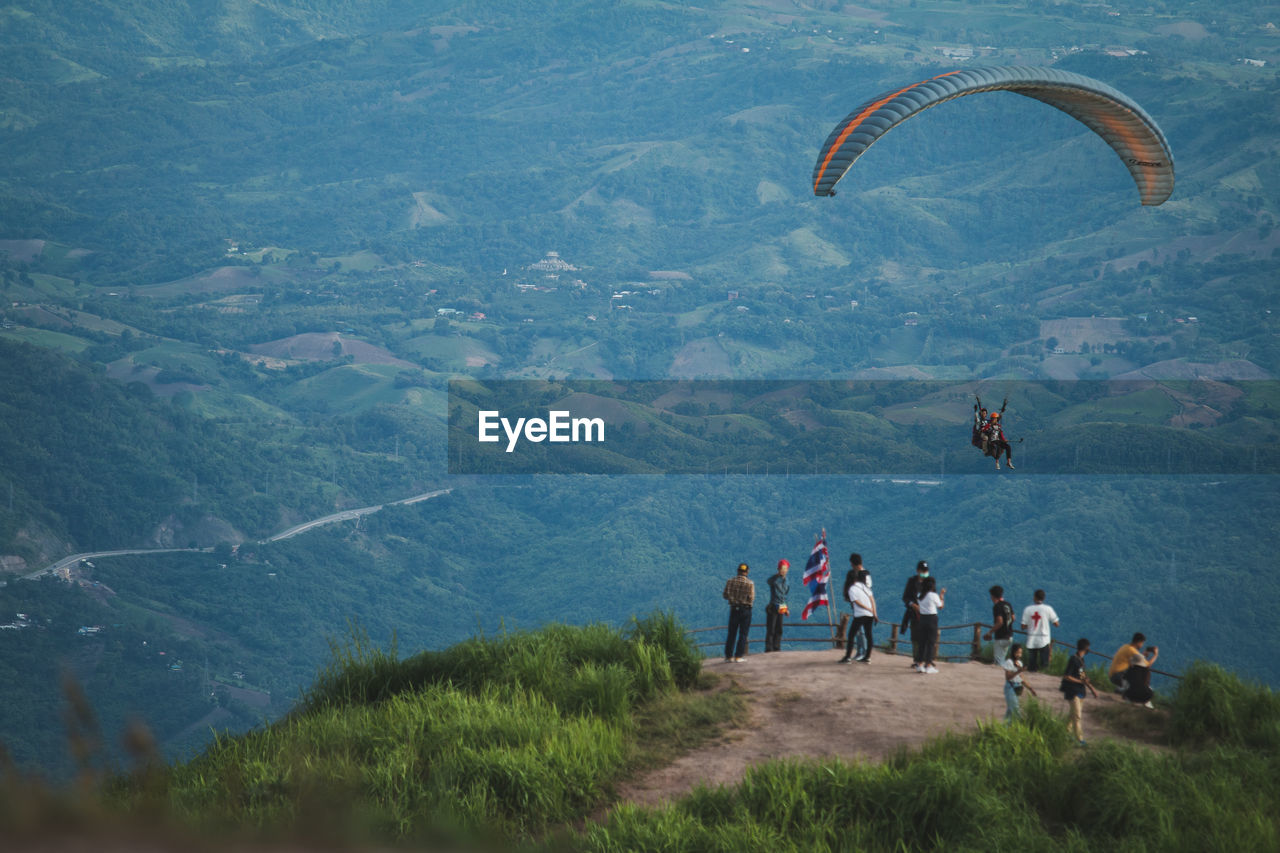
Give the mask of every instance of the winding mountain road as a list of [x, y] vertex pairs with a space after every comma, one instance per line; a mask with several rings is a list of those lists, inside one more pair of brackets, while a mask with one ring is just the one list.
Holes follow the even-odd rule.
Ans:
[[[293, 537], [317, 527], [341, 521], [351, 520], [380, 511], [387, 506], [412, 504], [449, 494], [453, 489], [446, 488], [423, 493], [399, 500], [381, 504], [341, 511], [296, 525], [260, 541], [264, 543], [279, 541]], [[32, 580], [48, 574], [55, 574], [83, 560], [122, 555], [207, 551], [212, 549], [184, 548], [169, 548], [147, 549], [138, 548], [84, 552], [64, 557], [46, 567], [18, 577], [24, 580]], [[0, 581], [0, 586], [4, 585], [5, 581]]]

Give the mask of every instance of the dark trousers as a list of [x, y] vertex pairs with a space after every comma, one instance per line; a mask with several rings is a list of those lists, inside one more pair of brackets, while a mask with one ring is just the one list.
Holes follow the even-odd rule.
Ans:
[[904, 634], [909, 633], [912, 650], [913, 662], [917, 663], [921, 662], [920, 654], [918, 624], [918, 616], [913, 609], [907, 607], [900, 626], [900, 633]]
[[1152, 700], [1153, 692], [1149, 685], [1150, 675], [1150, 667], [1132, 666], [1125, 673], [1126, 686], [1123, 697], [1131, 702], [1142, 703]]
[[859, 631], [863, 634], [865, 651], [859, 659], [869, 659], [872, 645], [872, 630], [873, 618], [869, 616], [854, 617], [853, 623], [849, 630], [846, 642], [845, 658], [852, 658]]
[[1051, 651], [1051, 644], [1037, 649], [1025, 648], [1025, 655], [1027, 662], [1027, 667], [1028, 671], [1038, 671], [1048, 668]]
[[746, 655], [749, 629], [751, 625], [752, 611], [751, 606], [731, 606], [728, 624], [728, 630], [725, 645], [725, 658], [742, 657]]
[[920, 614], [912, 630], [912, 638], [915, 643], [917, 632], [919, 636], [919, 662], [930, 664], [936, 662], [938, 633], [938, 616], [934, 614]]
[[776, 606], [771, 604], [766, 607], [766, 631], [764, 652], [780, 651], [780, 642], [783, 630], [783, 617]]

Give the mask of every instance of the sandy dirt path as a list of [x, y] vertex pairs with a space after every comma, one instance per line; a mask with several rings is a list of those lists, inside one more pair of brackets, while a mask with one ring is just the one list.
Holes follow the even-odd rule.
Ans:
[[[1005, 710], [1002, 672], [992, 665], [975, 662], [939, 664], [940, 673], [926, 676], [910, 669], [910, 657], [876, 652], [868, 664], [838, 664], [840, 650], [754, 653], [741, 663], [727, 663], [717, 658], [704, 661], [705, 671], [720, 675], [746, 694], [750, 711], [747, 722], [717, 740], [622, 786], [619, 799], [648, 806], [680, 797], [700, 784], [712, 786], [739, 782], [748, 766], [771, 759], [800, 757], [882, 760], [901, 747], [914, 747], [944, 732], [973, 732], [978, 722], [1002, 718]], [[1055, 712], [1066, 712], [1056, 676], [1028, 674], [1025, 678]], [[1099, 687], [1100, 700], [1087, 699], [1084, 720], [1086, 738], [1113, 735], [1090, 717], [1090, 708], [1100, 702], [1118, 703], [1122, 700]], [[1135, 707], [1133, 713], [1151, 713]]]

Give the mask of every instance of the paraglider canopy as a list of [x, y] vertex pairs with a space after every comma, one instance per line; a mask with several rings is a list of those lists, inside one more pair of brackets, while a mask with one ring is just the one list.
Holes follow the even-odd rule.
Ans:
[[816, 196], [835, 196], [835, 186], [858, 158], [890, 129], [929, 108], [966, 95], [995, 91], [1009, 91], [1047, 103], [1081, 121], [1106, 142], [1122, 160], [1135, 181], [1143, 205], [1159, 205], [1171, 195], [1174, 183], [1174, 163], [1166, 138], [1152, 118], [1132, 99], [1100, 81], [1070, 72], [1044, 67], [1010, 66], [955, 70], [878, 95], [859, 106], [835, 127], [823, 145], [814, 168], [813, 187]]

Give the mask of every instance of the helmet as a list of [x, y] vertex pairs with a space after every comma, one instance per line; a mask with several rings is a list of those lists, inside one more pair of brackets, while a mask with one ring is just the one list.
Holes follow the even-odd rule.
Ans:
[[1001, 412], [993, 412], [990, 416], [992, 420], [1001, 420]]
[[790, 568], [790, 564], [788, 560], [784, 559], [780, 559], [777, 564], [777, 568], [780, 569], [784, 567]]

